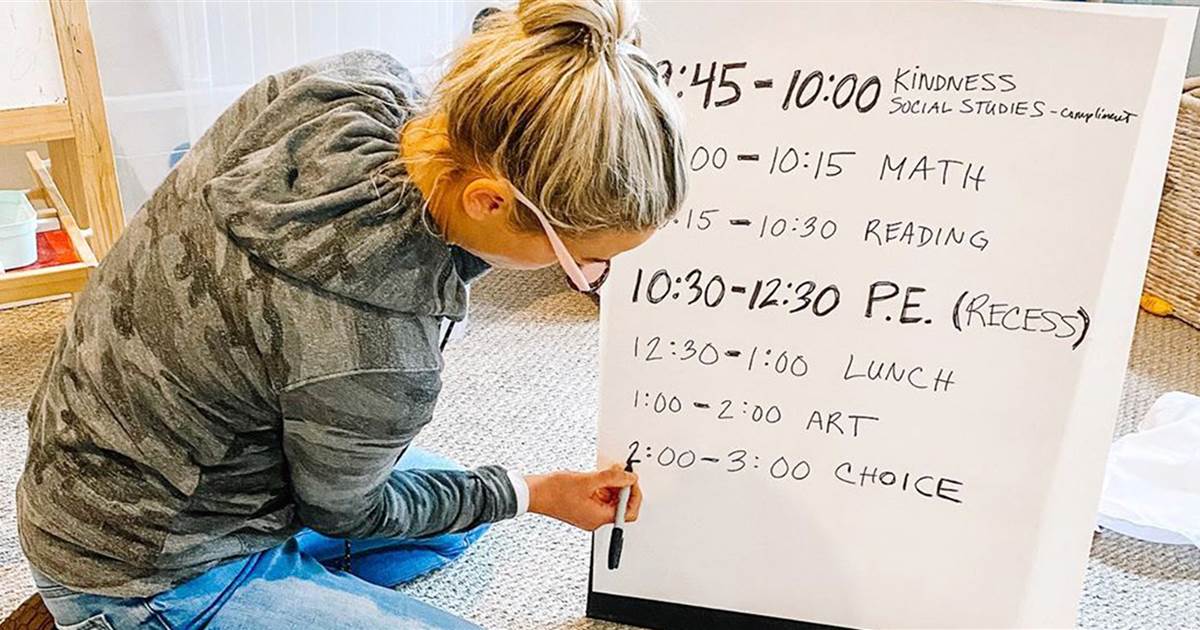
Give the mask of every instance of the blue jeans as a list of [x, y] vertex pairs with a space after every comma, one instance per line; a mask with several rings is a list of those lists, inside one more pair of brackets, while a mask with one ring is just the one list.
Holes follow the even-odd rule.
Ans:
[[[340, 629], [417, 628], [475, 629], [479, 626], [395, 591], [393, 587], [438, 568], [458, 557], [487, 530], [486, 524], [468, 532], [415, 540], [384, 539], [352, 542], [351, 573], [338, 570], [343, 558], [344, 542], [305, 529], [281, 546], [219, 565], [199, 577], [150, 598], [114, 598], [73, 591], [32, 569], [33, 577], [49, 611], [63, 630], [123, 630], [127, 628], [151, 628], [156, 630], [256, 628], [266, 630], [336, 628]], [[459, 468], [449, 460], [411, 448], [396, 466], [403, 469], [436, 469]]]

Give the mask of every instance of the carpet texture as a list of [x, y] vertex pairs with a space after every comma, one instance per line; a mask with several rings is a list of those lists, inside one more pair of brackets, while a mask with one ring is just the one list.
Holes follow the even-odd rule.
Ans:
[[[561, 276], [555, 272], [515, 273], [496, 272], [484, 279], [473, 293], [472, 320], [466, 337], [448, 347], [445, 386], [435, 419], [416, 442], [471, 466], [493, 462], [526, 472], [588, 468], [594, 461], [598, 334], [595, 308], [589, 300], [565, 291]], [[585, 619], [589, 536], [550, 519], [530, 516], [499, 524], [458, 563], [403, 588], [405, 592], [493, 629], [602, 630], [620, 627]], [[1200, 628], [1200, 549], [1147, 544], [1106, 531], [1095, 537], [1079, 617], [1079, 625], [1090, 628]], [[61, 302], [0, 312], [0, 618], [12, 610], [33, 590], [16, 539], [13, 512], [13, 490], [21, 469], [26, 445], [24, 414], [68, 306]], [[1141, 316], [1116, 433], [1129, 433], [1159, 394], [1171, 390], [1200, 392], [1200, 332], [1175, 321]]]

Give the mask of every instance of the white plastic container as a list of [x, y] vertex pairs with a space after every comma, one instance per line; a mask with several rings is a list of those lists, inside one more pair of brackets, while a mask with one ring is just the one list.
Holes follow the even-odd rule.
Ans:
[[37, 261], [36, 233], [37, 223], [37, 214], [24, 193], [20, 191], [0, 191], [0, 268], [7, 270], [29, 265]]

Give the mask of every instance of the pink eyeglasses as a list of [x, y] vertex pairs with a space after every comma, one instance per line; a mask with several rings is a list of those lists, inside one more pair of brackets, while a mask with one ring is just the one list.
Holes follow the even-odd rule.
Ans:
[[581, 264], [575, 260], [542, 211], [527, 197], [513, 186], [512, 189], [516, 198], [529, 208], [538, 219], [557, 257], [561, 267], [576, 290], [583, 293], [595, 294], [608, 277], [612, 261], [600, 261]]

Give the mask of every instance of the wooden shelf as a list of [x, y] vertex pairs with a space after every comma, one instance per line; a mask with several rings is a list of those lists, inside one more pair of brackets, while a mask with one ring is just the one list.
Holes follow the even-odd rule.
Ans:
[[[39, 210], [39, 216], [46, 216], [49, 209], [58, 220], [63, 239], [73, 255], [64, 257], [69, 261], [54, 265], [52, 261], [42, 260], [30, 266], [6, 272], [0, 272], [0, 304], [11, 302], [31, 300], [56, 295], [78, 293], [86, 283], [90, 273], [98, 264], [97, 258], [80, 229], [72, 211], [63, 197], [50, 173], [48, 165], [36, 152], [30, 151], [25, 155], [36, 186], [28, 195], [31, 199], [47, 205], [46, 209]], [[43, 240], [43, 251], [46, 244], [45, 240], [55, 238], [47, 235], [39, 235]]]
[[49, 10], [25, 12], [20, 25], [13, 18], [10, 30], [53, 34], [60, 73], [0, 77], [0, 91], [21, 89], [20, 93], [65, 94], [65, 103], [60, 96], [0, 108], [0, 145], [46, 143], [50, 162], [31, 152], [26, 155], [37, 186], [27, 194], [39, 208], [39, 219], [56, 218], [62, 231], [54, 237], [71, 248], [71, 255], [57, 262], [52, 258], [27, 267], [0, 273], [0, 307], [81, 291], [100, 258], [112, 247], [123, 229], [124, 221], [87, 8], [86, 0], [42, 0]]
[[70, 111], [66, 104], [14, 109], [0, 110], [0, 144], [28, 144], [73, 138], [74, 133]]
[[38, 0], [47, 4], [49, 23], [12, 23], [12, 29], [52, 34], [58, 54], [60, 75], [52, 79], [44, 76], [10, 77], [0, 71], [0, 92], [40, 85], [47, 94], [56, 90], [48, 86], [48, 81], [58, 81], [65, 92], [65, 102], [37, 102], [0, 108], [0, 145], [45, 143], [52, 163], [51, 170], [63, 196], [70, 204], [78, 225], [88, 231], [87, 236], [95, 253], [101, 257], [113, 246], [124, 226], [124, 216], [119, 195], [113, 155], [86, 1], [82, 0]]

